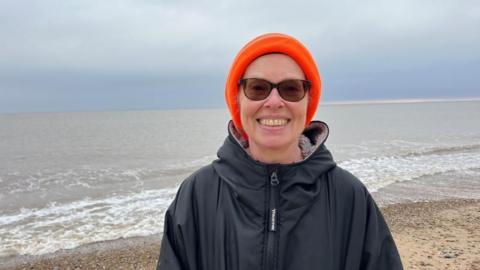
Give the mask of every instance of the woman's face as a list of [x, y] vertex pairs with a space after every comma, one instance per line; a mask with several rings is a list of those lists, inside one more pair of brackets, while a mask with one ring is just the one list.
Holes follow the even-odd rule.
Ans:
[[[292, 149], [298, 149], [298, 145], [299, 137], [304, 129], [308, 102], [308, 94], [301, 100], [297, 102], [291, 102], [283, 100], [275, 87], [266, 99], [257, 101], [250, 100], [246, 97], [242, 88], [239, 88], [239, 104], [241, 120], [243, 128], [249, 139], [250, 149], [262, 152], [291, 152]], [[291, 58], [283, 54], [269, 54], [260, 57], [253, 61], [247, 68], [243, 78], [259, 78], [267, 80], [273, 83], [277, 83], [287, 79], [305, 79], [305, 75], [299, 65]]]

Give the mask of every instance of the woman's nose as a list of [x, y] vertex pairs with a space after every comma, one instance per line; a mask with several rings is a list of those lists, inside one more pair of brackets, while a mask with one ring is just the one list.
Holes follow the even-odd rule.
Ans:
[[277, 88], [273, 88], [270, 94], [267, 98], [264, 104], [264, 106], [271, 107], [281, 107], [284, 105], [284, 101], [281, 96], [280, 96]]

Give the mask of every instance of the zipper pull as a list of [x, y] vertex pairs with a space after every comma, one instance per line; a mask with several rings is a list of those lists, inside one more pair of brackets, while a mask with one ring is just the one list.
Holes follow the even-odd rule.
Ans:
[[276, 223], [277, 209], [275, 208], [271, 210], [270, 228], [270, 231], [275, 232], [276, 230]]
[[279, 182], [278, 177], [276, 172], [275, 171], [271, 174], [270, 178], [270, 182], [272, 186], [275, 186], [279, 184]]

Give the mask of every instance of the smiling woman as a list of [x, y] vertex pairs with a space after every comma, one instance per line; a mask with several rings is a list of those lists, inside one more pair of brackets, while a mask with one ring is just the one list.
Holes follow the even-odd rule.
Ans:
[[[305, 95], [306, 90], [302, 82], [305, 78], [302, 70], [293, 59], [283, 54], [269, 54], [258, 58], [251, 63], [245, 71], [244, 78], [260, 78], [271, 81], [286, 83], [291, 82], [289, 86], [284, 87], [268, 88], [260, 82], [248, 82], [240, 88], [244, 91], [239, 91], [239, 102], [241, 121], [244, 132], [248, 134], [249, 150], [251, 154], [256, 160], [267, 163], [290, 163], [301, 160], [301, 152], [298, 146], [298, 140], [305, 126], [308, 99]], [[253, 100], [247, 97], [246, 93], [254, 91], [264, 91], [270, 89], [269, 95], [260, 100]], [[286, 101], [278, 92], [285, 89], [290, 92], [296, 92], [301, 99], [294, 101]]]
[[324, 143], [328, 136], [328, 126], [322, 121], [312, 121], [319, 102], [321, 90], [321, 81], [314, 60], [306, 48], [294, 38], [283, 34], [272, 33], [260, 36], [245, 45], [234, 60], [226, 84], [226, 99], [232, 118], [229, 124], [229, 135], [218, 152], [218, 159], [194, 173], [183, 182], [173, 202], [166, 213], [164, 234], [157, 269], [161, 270], [190, 269], [228, 270], [283, 269], [327, 269], [394, 270], [403, 269], [394, 241], [380, 211], [365, 186], [353, 175], [337, 166]]

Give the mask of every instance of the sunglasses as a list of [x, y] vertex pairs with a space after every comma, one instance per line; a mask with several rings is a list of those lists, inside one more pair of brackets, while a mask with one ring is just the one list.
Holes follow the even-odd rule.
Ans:
[[242, 86], [245, 96], [249, 99], [254, 101], [258, 101], [266, 99], [270, 94], [273, 88], [277, 89], [280, 96], [283, 99], [290, 102], [297, 102], [303, 99], [306, 93], [311, 87], [311, 82], [307, 80], [293, 79], [288, 79], [275, 84], [269, 81], [264, 79], [254, 78], [245, 78], [238, 81], [238, 86]]

